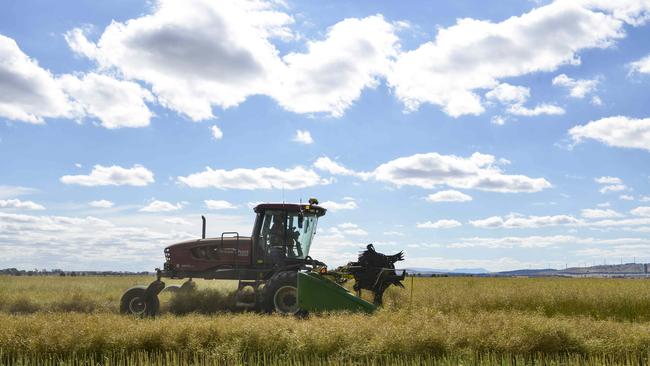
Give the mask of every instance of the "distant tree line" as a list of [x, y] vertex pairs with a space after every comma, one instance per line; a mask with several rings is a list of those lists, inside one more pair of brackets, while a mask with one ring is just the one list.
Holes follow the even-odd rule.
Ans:
[[152, 275], [152, 272], [143, 271], [139, 272], [123, 271], [66, 271], [59, 269], [54, 269], [50, 270], [44, 269], [24, 270], [20, 270], [16, 268], [7, 268], [5, 269], [0, 269], [0, 275], [23, 276], [73, 276], [71, 277], [80, 276], [137, 276]]

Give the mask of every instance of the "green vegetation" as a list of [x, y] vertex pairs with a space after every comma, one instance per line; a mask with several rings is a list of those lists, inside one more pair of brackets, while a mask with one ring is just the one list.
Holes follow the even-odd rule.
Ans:
[[415, 278], [412, 303], [409, 278], [405, 282], [406, 290], [391, 288], [385, 295], [386, 306], [374, 315], [348, 314], [313, 315], [306, 319], [224, 311], [232, 306], [231, 292], [236, 286], [236, 282], [196, 281], [202, 290], [186, 298], [162, 298], [164, 315], [155, 319], [141, 319], [117, 314], [119, 298], [125, 289], [137, 283], [147, 283], [151, 278], [115, 277], [76, 278], [32, 277], [0, 277], [0, 364], [90, 364], [94, 363], [127, 365], [144, 364], [216, 365], [223, 364], [405, 364], [568, 364], [635, 364], [648, 362], [650, 349], [650, 283], [644, 280], [616, 279], [434, 278]]

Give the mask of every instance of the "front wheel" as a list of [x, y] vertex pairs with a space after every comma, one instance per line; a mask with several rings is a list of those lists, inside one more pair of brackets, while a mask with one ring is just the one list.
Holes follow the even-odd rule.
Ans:
[[277, 274], [267, 282], [264, 288], [263, 308], [267, 313], [276, 312], [285, 315], [293, 315], [299, 313], [297, 286], [297, 272], [291, 271], [285, 271]]
[[128, 314], [142, 316], [144, 315], [149, 316], [154, 316], [158, 313], [160, 305], [158, 297], [154, 296], [147, 301], [146, 295], [146, 289], [142, 287], [137, 287], [127, 290], [122, 297], [120, 303], [120, 312], [123, 314]]

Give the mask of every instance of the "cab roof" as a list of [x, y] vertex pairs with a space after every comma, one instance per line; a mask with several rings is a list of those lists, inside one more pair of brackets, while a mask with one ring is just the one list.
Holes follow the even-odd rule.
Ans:
[[326, 214], [326, 209], [317, 205], [303, 204], [279, 203], [264, 203], [258, 205], [254, 208], [254, 212], [259, 213], [263, 212], [267, 210], [285, 210], [289, 212], [297, 212], [314, 213], [318, 216], [322, 216]]

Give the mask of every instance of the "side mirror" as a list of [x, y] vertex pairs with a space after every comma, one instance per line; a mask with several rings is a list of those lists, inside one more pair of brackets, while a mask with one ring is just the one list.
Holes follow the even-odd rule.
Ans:
[[299, 213], [298, 218], [298, 228], [302, 229], [304, 220], [304, 215], [301, 213]]

